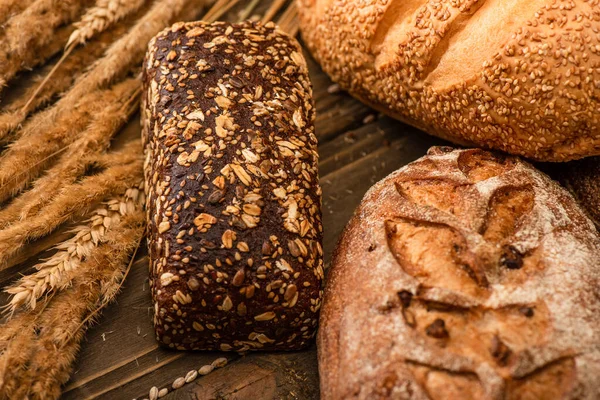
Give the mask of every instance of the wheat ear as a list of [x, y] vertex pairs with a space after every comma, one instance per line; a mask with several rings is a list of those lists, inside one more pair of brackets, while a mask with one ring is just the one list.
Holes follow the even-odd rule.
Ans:
[[89, 93], [75, 104], [72, 109], [64, 112], [57, 116], [52, 126], [41, 132], [37, 116], [44, 118], [47, 111], [37, 115], [20, 133], [23, 137], [12, 143], [0, 159], [0, 201], [8, 199], [24, 188], [48, 166], [53, 162], [59, 154], [65, 152], [70, 144], [76, 141], [79, 136], [84, 133], [95, 116], [110, 108], [115, 104], [122, 104], [138, 89], [140, 84], [138, 79], [130, 78], [106, 90]]
[[0, 232], [0, 271], [11, 267], [14, 259], [28, 242], [38, 239], [50, 233], [63, 223], [83, 216], [100, 201], [108, 195], [123, 191], [142, 177], [142, 166], [141, 145], [137, 139], [126, 145], [122, 151], [107, 154], [99, 157], [101, 165], [111, 165], [102, 173], [88, 177], [82, 181], [64, 187], [40, 213], [26, 220], [16, 222]]
[[[46, 52], [48, 48], [64, 43], [64, 41], [59, 42], [56, 32], [60, 26], [70, 22], [77, 18], [89, 0], [37, 0], [21, 13], [10, 19], [6, 27], [4, 37], [0, 45], [0, 63], [3, 67], [0, 73], [0, 82], [4, 84], [10, 80], [25, 67], [37, 64], [43, 58], [38, 53], [39, 51]], [[68, 28], [68, 36], [73, 28]]]
[[140, 89], [130, 93], [130, 98], [125, 102], [120, 100], [97, 115], [81, 137], [71, 144], [68, 148], [60, 157], [56, 164], [52, 167], [42, 176], [33, 183], [33, 187], [16, 198], [4, 208], [0, 210], [0, 230], [18, 220], [25, 220], [38, 213], [66, 186], [82, 180], [88, 175], [110, 166], [106, 164], [105, 158], [102, 154], [110, 145], [111, 140], [138, 109]]
[[95, 6], [87, 10], [82, 19], [74, 24], [75, 29], [71, 34], [66, 44], [65, 50], [62, 56], [40, 84], [27, 103], [27, 105], [42, 91], [47, 84], [53, 80], [55, 74], [79, 44], [83, 44], [90, 39], [99, 34], [105, 31], [110, 27], [129, 15], [135, 13], [145, 2], [145, 0], [97, 0]]
[[36, 0], [0, 0], [0, 25], [3, 24], [15, 15], [19, 14]]
[[144, 4], [145, 0], [96, 0], [96, 4], [85, 12], [80, 21], [74, 23], [75, 29], [67, 42], [66, 47], [68, 48], [72, 45], [83, 44], [97, 34], [104, 31], [109, 27], [125, 17], [135, 12]]
[[32, 112], [47, 104], [59, 94], [67, 90], [84, 71], [104, 54], [109, 45], [124, 35], [134, 22], [134, 17], [140, 16], [136, 14], [117, 23], [109, 29], [97, 35], [88, 45], [75, 48], [67, 57], [63, 57], [59, 62], [44, 67], [40, 74], [36, 76], [21, 96], [15, 99], [8, 105], [6, 114], [0, 116], [0, 143], [7, 140], [7, 136]]
[[91, 257], [95, 257], [95, 251], [99, 245], [107, 242], [111, 229], [119, 225], [123, 217], [140, 211], [144, 201], [143, 187], [138, 186], [127, 189], [126, 193], [119, 199], [115, 199], [104, 203], [92, 212], [92, 216], [83, 224], [75, 228], [73, 232], [76, 236], [56, 246], [57, 252], [43, 263], [36, 265], [37, 272], [24, 276], [4, 291], [12, 295], [8, 310], [12, 315], [19, 307], [26, 306], [34, 310], [38, 301], [50, 291], [55, 290], [61, 290], [69, 287], [82, 262]]
[[11, 328], [15, 323], [22, 327], [7, 340], [0, 358], [0, 397], [13, 398], [23, 398], [27, 396], [31, 399], [58, 398], [61, 385], [67, 381], [81, 340], [93, 316], [105, 305], [115, 297], [128, 269], [128, 261], [133, 250], [139, 245], [144, 229], [144, 217], [141, 205], [135, 205], [135, 212], [123, 216], [117, 226], [112, 227], [106, 235], [106, 243], [96, 247], [93, 254], [83, 262], [73, 278], [72, 287], [58, 292], [40, 314], [32, 310], [19, 314], [0, 329], [0, 337], [5, 327]]

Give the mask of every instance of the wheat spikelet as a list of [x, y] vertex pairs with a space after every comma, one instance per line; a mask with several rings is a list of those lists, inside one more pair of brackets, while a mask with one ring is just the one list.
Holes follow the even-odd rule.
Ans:
[[75, 228], [73, 232], [75, 236], [57, 246], [57, 251], [51, 258], [40, 264], [36, 265], [37, 272], [24, 276], [4, 291], [12, 295], [8, 310], [12, 315], [20, 306], [26, 306], [34, 310], [39, 299], [46, 295], [52, 290], [61, 290], [66, 288], [70, 285], [76, 271], [84, 260], [94, 256], [94, 250], [101, 244], [106, 243], [108, 235], [112, 227], [118, 226], [124, 216], [139, 212], [144, 202], [143, 188], [138, 187], [128, 188], [126, 192], [120, 199], [114, 199], [104, 203], [92, 212], [92, 216], [82, 225]]
[[[5, 35], [0, 44], [0, 63], [3, 67], [0, 73], [0, 86], [4, 85], [20, 71], [27, 67], [38, 63], [45, 58], [40, 52], [45, 53], [50, 49], [65, 42], [74, 28], [68, 27], [63, 29], [67, 37], [63, 39], [56, 36], [57, 28], [77, 18], [89, 0], [37, 0], [22, 12], [9, 20], [5, 30]], [[52, 54], [45, 54], [46, 58], [57, 52], [53, 50]]]
[[95, 6], [87, 10], [80, 20], [74, 24], [75, 29], [69, 38], [66, 45], [67, 48], [72, 45], [83, 44], [95, 35], [106, 30], [110, 26], [127, 16], [135, 12], [144, 4], [145, 0], [96, 0]]
[[6, 337], [4, 330], [18, 324], [21, 328], [5, 342], [0, 357], [0, 398], [23, 398], [27, 396], [31, 399], [59, 398], [61, 385], [67, 381], [83, 334], [98, 311], [114, 298], [128, 269], [128, 261], [132, 252], [140, 242], [144, 229], [144, 217], [141, 205], [137, 204], [135, 212], [124, 215], [117, 225], [106, 234], [106, 244], [101, 244], [94, 249], [94, 255], [83, 262], [73, 278], [72, 287], [58, 292], [50, 301], [47, 307], [40, 314], [30, 310], [18, 315], [0, 329], [0, 337]]
[[28, 6], [34, 2], [34, 0], [0, 0], [0, 24], [3, 24], [13, 16], [25, 10]]

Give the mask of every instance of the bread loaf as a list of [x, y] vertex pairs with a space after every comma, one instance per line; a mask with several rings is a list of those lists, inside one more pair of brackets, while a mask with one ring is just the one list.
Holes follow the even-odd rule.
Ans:
[[314, 108], [307, 68], [298, 43], [271, 24], [263, 25], [248, 22], [240, 24], [194, 22], [177, 24], [159, 34], [151, 41], [145, 63], [144, 79], [145, 93], [142, 106], [143, 137], [146, 154], [147, 207], [149, 227], [150, 282], [155, 309], [155, 327], [158, 341], [172, 348], [207, 350], [291, 350], [305, 347], [314, 336], [321, 299], [321, 283], [323, 276], [321, 210], [321, 191], [318, 183], [316, 141], [314, 134]]
[[350, 93], [379, 110], [430, 133], [460, 144], [497, 149], [539, 160], [562, 161], [600, 154], [600, 6], [595, 0], [298, 0], [302, 34], [308, 46], [325, 71]]
[[598, 399], [600, 394], [600, 240], [591, 221], [585, 216], [568, 193], [549, 178], [517, 158], [478, 150], [453, 151], [447, 148], [432, 148], [428, 155], [403, 168], [376, 184], [366, 195], [339, 242], [328, 277], [318, 338], [322, 399], [483, 399], [504, 400], [527, 399]]

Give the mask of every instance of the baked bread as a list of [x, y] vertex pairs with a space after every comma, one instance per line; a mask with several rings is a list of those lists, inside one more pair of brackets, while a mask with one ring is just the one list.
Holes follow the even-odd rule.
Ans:
[[496, 149], [543, 161], [562, 161], [600, 154], [600, 37], [598, 33], [600, 11], [596, 1], [582, 0], [324, 0], [298, 0], [301, 27], [304, 40], [325, 71], [346, 90], [374, 108], [432, 134], [460, 144]]
[[321, 210], [321, 190], [318, 183], [316, 141], [314, 133], [314, 108], [307, 68], [299, 44], [272, 24], [243, 23], [239, 24], [194, 22], [176, 24], [156, 36], [149, 44], [144, 73], [145, 93], [142, 106], [143, 141], [145, 145], [150, 283], [155, 309], [155, 327], [158, 341], [171, 348], [228, 351], [300, 349], [309, 344], [314, 336], [321, 301], [323, 272]]
[[600, 157], [591, 157], [585, 159], [558, 165], [562, 168], [555, 168], [555, 172], [559, 181], [570, 191], [581, 206], [593, 221], [600, 233]]
[[498, 155], [482, 150], [459, 150], [432, 148], [428, 155], [395, 172], [375, 185], [366, 195], [343, 234], [334, 255], [326, 287], [318, 337], [322, 399], [484, 399], [505, 400], [528, 399], [598, 399], [600, 395], [600, 240], [591, 221], [586, 217], [569, 194], [549, 178], [516, 157]]

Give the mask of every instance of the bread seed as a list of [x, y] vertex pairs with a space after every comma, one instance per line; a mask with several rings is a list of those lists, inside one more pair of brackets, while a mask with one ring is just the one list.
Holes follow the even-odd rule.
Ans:
[[158, 227], [158, 231], [159, 233], [163, 233], [169, 230], [170, 228], [170, 223], [167, 221], [163, 221], [165, 222], [161, 222]]
[[273, 312], [267, 312], [263, 313], [254, 317], [255, 320], [258, 321], [265, 321], [273, 319], [275, 317], [275, 313]]
[[222, 309], [223, 311], [228, 312], [233, 306], [233, 304], [229, 296], [226, 296], [224, 302], [223, 300]]
[[203, 365], [198, 371], [199, 375], [206, 375], [210, 373], [214, 370], [214, 367], [211, 365]]
[[234, 286], [238, 287], [242, 285], [245, 279], [245, 272], [243, 269], [239, 269], [235, 274], [232, 282]]
[[224, 247], [229, 249], [233, 247], [233, 242], [236, 238], [236, 235], [234, 231], [230, 230], [227, 230], [223, 233], [222, 238], [222, 242]]
[[149, 392], [149, 399], [152, 400], [157, 400], [158, 398], [158, 392], [159, 392], [158, 388], [154, 386], [154, 387], [151, 388]]
[[167, 395], [168, 393], [168, 388], [165, 388], [161, 389], [158, 393], [158, 398], [161, 398]]
[[293, 298], [297, 293], [297, 289], [296, 285], [292, 284], [287, 287], [287, 288], [284, 295], [284, 300], [289, 302], [289, 301], [293, 299]]

